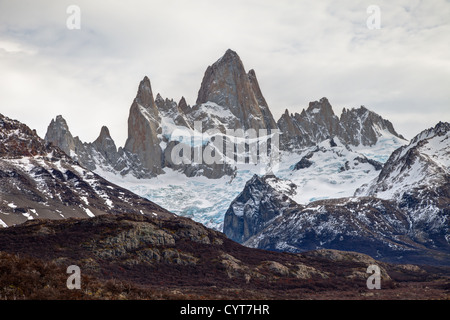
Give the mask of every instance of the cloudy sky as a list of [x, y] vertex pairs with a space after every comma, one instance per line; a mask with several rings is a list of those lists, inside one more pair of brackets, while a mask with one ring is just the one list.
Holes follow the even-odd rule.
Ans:
[[[126, 140], [128, 112], [140, 81], [146, 75], [151, 79], [153, 91], [177, 101], [183, 96], [193, 106], [205, 70], [230, 48], [239, 54], [247, 70], [255, 69], [264, 95], [276, 119], [288, 108], [292, 112], [299, 112], [311, 102], [327, 96], [339, 116], [343, 107], [350, 108], [363, 105], [393, 122], [397, 131], [409, 138], [442, 120], [450, 122], [450, 2], [444, 0], [364, 1], [240, 0], [219, 1], [215, 0], [85, 1], [77, 0], [63, 1], [8, 1], [0, 0], [0, 113], [26, 123], [43, 137], [50, 120], [60, 113], [67, 120], [72, 133], [87, 142], [95, 141], [102, 125], [107, 125], [118, 146], [123, 146]], [[67, 20], [72, 21], [72, 12], [66, 13], [70, 4], [80, 7], [80, 30], [67, 28]], [[366, 11], [371, 4], [380, 8], [380, 29], [368, 28], [367, 21], [374, 22], [374, 11]]]

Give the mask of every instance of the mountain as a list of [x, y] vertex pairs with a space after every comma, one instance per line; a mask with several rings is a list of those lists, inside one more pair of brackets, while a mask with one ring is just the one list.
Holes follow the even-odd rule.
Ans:
[[[354, 166], [358, 163], [374, 167], [378, 174], [372, 181], [358, 189], [355, 197], [338, 198], [314, 201], [303, 205], [295, 202], [295, 193], [289, 193], [266, 182], [267, 178], [254, 178], [248, 182], [244, 190], [233, 202], [226, 214], [224, 230], [227, 235], [251, 247], [280, 251], [297, 252], [322, 248], [355, 251], [361, 252], [381, 260], [450, 265], [449, 200], [449, 173], [448, 169], [449, 149], [449, 123], [439, 123], [436, 127], [426, 130], [414, 138], [409, 145], [396, 149], [381, 170], [378, 163], [362, 158], [355, 158]], [[312, 165], [313, 154], [311, 152], [301, 159], [293, 169], [295, 171], [308, 170]], [[280, 208], [269, 218], [265, 216], [266, 208]], [[259, 228], [247, 228], [254, 221], [259, 221]], [[302, 190], [297, 184], [296, 192], [301, 194]], [[239, 225], [236, 221], [242, 221]]]
[[[236, 175], [235, 160], [239, 155], [235, 145], [239, 130], [254, 130], [261, 139], [260, 134], [270, 134], [276, 130], [280, 131], [280, 149], [289, 151], [314, 146], [327, 139], [337, 137], [345, 144], [371, 146], [377, 143], [381, 136], [403, 137], [397, 133], [390, 122], [364, 107], [348, 110], [344, 109], [340, 119], [335, 115], [330, 103], [326, 98], [310, 103], [308, 108], [299, 114], [290, 114], [287, 110], [276, 123], [264, 97], [254, 70], [246, 71], [242, 62], [237, 53], [229, 49], [220, 59], [206, 69], [198, 94], [196, 104], [191, 107], [182, 96], [178, 103], [172, 99], [164, 98], [159, 94], [154, 97], [150, 80], [147, 76], [140, 82], [136, 96], [131, 105], [128, 120], [128, 137], [124, 147], [117, 148], [109, 135], [107, 128], [103, 128], [99, 138], [108, 142], [108, 152], [97, 143], [84, 143], [77, 137], [73, 137], [63, 116], [57, 116], [49, 125], [45, 140], [59, 147], [85, 167], [98, 173], [109, 172], [125, 176], [130, 175], [139, 179], [149, 179], [165, 173], [167, 168], [182, 172], [188, 177], [203, 176], [213, 179]], [[213, 157], [212, 163], [205, 163], [202, 158], [205, 154]], [[173, 157], [181, 154], [179, 150], [183, 150], [182, 161], [174, 161]], [[213, 143], [218, 138], [223, 139], [227, 149], [223, 149], [221, 142]], [[231, 157], [227, 150], [231, 150]]]
[[409, 145], [401, 147], [393, 153], [384, 166], [378, 177], [369, 183], [364, 185], [354, 193], [358, 196], [369, 196], [392, 200], [396, 202], [400, 208], [406, 212], [411, 223], [411, 233], [422, 243], [426, 245], [443, 246], [450, 244], [450, 122], [440, 122], [435, 127], [425, 130], [412, 139]]
[[[256, 77], [255, 71], [251, 70], [246, 74], [243, 63], [237, 53], [229, 49], [224, 56], [206, 70], [198, 95], [196, 106], [201, 106], [212, 102], [228, 111], [233, 115], [230, 122], [226, 123], [226, 127], [230, 129], [253, 129], [257, 130], [262, 129], [277, 129], [276, 123], [263, 96]], [[205, 129], [210, 129], [212, 123]]]
[[[325, 250], [292, 255], [248, 248], [228, 239], [223, 233], [212, 230], [188, 218], [177, 216], [155, 204], [109, 182], [83, 167], [60, 149], [40, 138], [35, 131], [20, 122], [0, 115], [0, 223], [4, 228], [0, 229], [0, 292], [3, 299], [176, 299], [192, 297], [222, 299], [226, 297], [263, 299], [286, 298], [321, 298], [324, 293], [329, 297], [339, 297], [344, 293], [358, 299], [364, 297], [367, 275], [365, 271], [368, 265], [376, 264], [380, 267], [383, 285], [394, 290], [382, 293], [378, 298], [405, 297], [412, 291], [403, 289], [395, 290], [397, 279], [418, 279], [413, 288], [422, 288], [426, 285], [435, 288], [434, 298], [445, 294], [439, 286], [448, 272], [444, 269], [428, 271], [418, 267], [389, 265], [358, 253]], [[82, 146], [95, 148], [105, 159], [115, 155], [116, 150], [107, 128], [103, 127], [99, 137], [91, 144]], [[82, 279], [80, 291], [66, 290], [67, 267], [72, 265], [80, 267]], [[254, 178], [254, 183], [260, 186], [271, 183], [274, 188], [284, 187], [287, 192], [295, 187], [273, 176], [264, 179]], [[57, 117], [52, 126], [64, 125], [63, 118]], [[268, 202], [273, 199], [255, 199], [254, 204]], [[282, 196], [277, 201], [287, 201], [288, 197]], [[71, 142], [67, 129], [65, 141]], [[249, 194], [242, 197], [255, 193], [249, 184]]]
[[279, 173], [279, 177], [290, 180], [297, 185], [297, 191], [290, 197], [298, 203], [304, 204], [321, 199], [338, 198], [352, 196], [357, 188], [364, 183], [368, 183], [378, 175], [383, 165], [384, 164], [370, 158], [363, 153], [353, 151], [351, 147], [341, 142], [339, 138], [335, 137], [334, 138], [325, 140], [315, 146], [303, 149], [302, 152], [289, 157], [292, 161], [289, 170], [285, 170]]
[[362, 106], [359, 108], [354, 108], [349, 110], [345, 108], [343, 110], [340, 119], [340, 131], [338, 135], [342, 141], [348, 144], [357, 146], [359, 145], [370, 146], [375, 145], [380, 137], [386, 135], [396, 137], [405, 141], [407, 140], [401, 135], [397, 133], [390, 121], [383, 118], [379, 115], [369, 110], [366, 107]]
[[[89, 143], [82, 142], [71, 134], [65, 120], [60, 115], [49, 125], [46, 140], [61, 148], [84, 167], [117, 184], [170, 209], [177, 214], [188, 216], [217, 230], [222, 230], [225, 213], [233, 199], [238, 196], [253, 175], [275, 174], [279, 178], [291, 180], [298, 187], [293, 200], [302, 205], [318, 199], [352, 196], [357, 188], [375, 178], [381, 165], [385, 162], [393, 150], [407, 143], [393, 128], [390, 122], [363, 107], [344, 111], [340, 118], [334, 112], [330, 102], [325, 98], [310, 103], [308, 107], [299, 114], [284, 113], [279, 121], [275, 122], [254, 70], [247, 71], [237, 53], [228, 49], [221, 58], [207, 68], [202, 79], [196, 102], [192, 107], [183, 97], [178, 101], [154, 93], [150, 79], [146, 77], [139, 83], [136, 95], [130, 106], [128, 121], [128, 138], [124, 147], [116, 146], [105, 126], [96, 141]], [[309, 162], [310, 168], [302, 167]]]
[[160, 140], [158, 136], [162, 133], [160, 126], [161, 119], [153, 95], [149, 78], [145, 77], [141, 82], [136, 97], [131, 106], [128, 121], [128, 137], [123, 150], [133, 155], [142, 166], [152, 174], [156, 175], [162, 173], [163, 151], [160, 145]]
[[[34, 131], [18, 121], [0, 115], [0, 219], [0, 224], [4, 227], [22, 223], [28, 220], [39, 219], [63, 219], [73, 217], [91, 217], [104, 214], [136, 213], [154, 216], [168, 216], [173, 215], [159, 206], [125, 189], [111, 183], [82, 166], [58, 148], [40, 138]], [[108, 149], [108, 144], [102, 144], [102, 138], [95, 143]], [[67, 135], [65, 140], [70, 147], [71, 137], [66, 130]], [[59, 117], [53, 126], [65, 124]], [[105, 138], [107, 130], [102, 130]]]
[[[264, 229], [265, 226], [274, 218], [296, 204], [286, 194], [292, 193], [296, 187], [293, 183], [289, 184], [279, 179], [273, 175], [261, 177], [254, 175], [246, 184], [244, 189], [238, 197], [234, 199], [226, 213], [224, 219], [224, 233], [231, 239], [240, 243], [244, 242], [253, 235]], [[283, 193], [273, 187], [271, 184], [279, 184], [284, 183], [285, 188]]]
[[311, 102], [306, 110], [304, 108], [301, 113], [290, 114], [287, 109], [278, 121], [278, 126], [282, 134], [281, 139], [283, 143], [288, 150], [294, 150], [312, 146], [325, 140], [335, 137], [339, 138], [342, 142], [348, 145], [359, 146], [359, 145], [368, 146], [374, 145], [378, 142], [379, 138], [385, 135], [395, 137], [404, 140], [403, 136], [399, 135], [395, 130], [392, 123], [364, 107], [349, 109], [343, 108], [340, 119], [334, 112], [328, 99], [324, 97], [318, 101]]

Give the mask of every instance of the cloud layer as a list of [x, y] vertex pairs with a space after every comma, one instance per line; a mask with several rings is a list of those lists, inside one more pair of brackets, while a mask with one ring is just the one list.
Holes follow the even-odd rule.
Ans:
[[[0, 112], [27, 123], [43, 136], [51, 119], [60, 113], [66, 118], [73, 134], [85, 141], [93, 141], [98, 135], [102, 125], [107, 125], [118, 146], [124, 145], [128, 112], [140, 81], [146, 74], [151, 80], [154, 92], [178, 101], [184, 95], [190, 104], [194, 104], [204, 71], [229, 48], [238, 52], [247, 69], [255, 69], [264, 94], [276, 118], [287, 108], [292, 112], [300, 112], [308, 103], [326, 96], [339, 114], [341, 109], [363, 105], [391, 120], [398, 131], [409, 138], [440, 120], [450, 121], [450, 5], [447, 1], [376, 1], [302, 1], [292, 0], [272, 1], [233, 0], [224, 2], [194, 0], [136, 1], [0, 1]], [[81, 8], [81, 30], [67, 30], [67, 7], [74, 4]], [[381, 9], [381, 30], [368, 30], [366, 23], [368, 18], [367, 7], [373, 3]]]

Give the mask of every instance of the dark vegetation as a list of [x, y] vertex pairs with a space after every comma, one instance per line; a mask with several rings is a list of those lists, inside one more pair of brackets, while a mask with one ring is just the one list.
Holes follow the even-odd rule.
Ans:
[[[337, 251], [311, 252], [300, 254], [283, 253], [247, 248], [228, 239], [222, 234], [208, 229], [186, 218], [151, 218], [139, 215], [105, 215], [90, 219], [73, 219], [54, 221], [31, 221], [21, 225], [0, 230], [0, 299], [208, 299], [409, 299], [449, 299], [449, 270], [441, 267], [398, 266], [379, 262], [380, 267], [387, 272], [386, 278], [382, 273], [382, 290], [368, 290], [366, 286], [366, 269], [374, 260], [365, 255]], [[74, 264], [80, 266], [82, 274], [82, 290], [66, 289], [67, 267]], [[299, 268], [303, 268], [306, 272], [298, 273]]]

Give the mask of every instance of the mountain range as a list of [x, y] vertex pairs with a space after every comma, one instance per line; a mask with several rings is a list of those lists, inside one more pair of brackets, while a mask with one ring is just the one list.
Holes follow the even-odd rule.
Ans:
[[[195, 106], [189, 106], [183, 97], [177, 104], [173, 99], [163, 99], [158, 93], [155, 100], [149, 78], [145, 77], [138, 86], [138, 92], [131, 106], [128, 122], [128, 138], [124, 147], [117, 149], [106, 127], [102, 127], [100, 135], [93, 143], [83, 143], [77, 137], [73, 138], [65, 120], [59, 115], [50, 124], [44, 141], [58, 146], [78, 162], [93, 171], [112, 179], [117, 183], [167, 207], [167, 203], [176, 208], [172, 195], [176, 192], [185, 206], [174, 212], [185, 215], [223, 232], [232, 239], [250, 246], [274, 250], [299, 252], [309, 249], [326, 248], [357, 249], [362, 252], [390, 260], [399, 255], [398, 251], [416, 254], [421, 246], [448, 252], [448, 238], [447, 185], [441, 181], [448, 181], [448, 145], [446, 140], [430, 143], [440, 158], [436, 161], [428, 154], [416, 148], [424, 138], [446, 130], [445, 123], [418, 135], [409, 145], [407, 140], [395, 130], [393, 124], [364, 106], [350, 109], [344, 108], [339, 118], [335, 113], [327, 97], [313, 102], [299, 113], [292, 114], [287, 110], [276, 122], [263, 95], [254, 70], [247, 71], [236, 52], [229, 50], [222, 57], [206, 69]], [[213, 129], [229, 139], [228, 130], [262, 130], [279, 133], [279, 160], [275, 167], [264, 162], [251, 166], [245, 163], [173, 163], [170, 156], [178, 144], [187, 143], [193, 154], [203, 153], [208, 147], [223, 156], [224, 152], [218, 149], [211, 136], [201, 137], [201, 144], [193, 140], [180, 139], [179, 131], [193, 137]], [[167, 181], [167, 172], [174, 172], [174, 179], [190, 182], [190, 187], [178, 185], [178, 190], [161, 188], [167, 195], [150, 191], [145, 185], [151, 184], [152, 179]], [[409, 188], [412, 176], [416, 176], [415, 192], [393, 192]], [[195, 177], [210, 180], [206, 183], [192, 182]], [[320, 212], [326, 218], [317, 220], [314, 212]], [[403, 168], [414, 162], [416, 166], [408, 171]], [[434, 190], [430, 185], [442, 185], [443, 190]], [[435, 263], [448, 258], [424, 260]], [[380, 232], [374, 232], [373, 223], [380, 227]], [[127, 180], [133, 176], [133, 190]], [[278, 230], [284, 237], [277, 236], [272, 228]], [[347, 244], [344, 235], [352, 234]], [[332, 224], [341, 226], [333, 231]], [[420, 161], [411, 158], [413, 152]], [[374, 240], [380, 241], [374, 250]], [[287, 222], [296, 224], [296, 229]], [[409, 260], [402, 254], [401, 259]], [[203, 204], [206, 197], [208, 205]]]
[[[268, 290], [267, 284], [288, 279], [289, 286], [304, 286], [304, 279], [316, 279], [319, 287], [330, 278], [331, 271], [324, 266], [339, 261], [346, 278], [368, 261], [384, 265], [385, 279], [394, 279], [387, 270], [399, 272], [391, 263], [450, 266], [450, 171], [450, 124], [444, 121], [424, 131], [409, 141], [396, 131], [392, 123], [365, 107], [344, 109], [338, 118], [327, 98], [312, 102], [298, 114], [287, 111], [276, 122], [263, 95], [254, 70], [247, 71], [236, 52], [227, 49], [226, 54], [205, 70], [195, 105], [190, 106], [183, 97], [177, 102], [154, 94], [148, 76], [141, 81], [129, 111], [127, 140], [123, 147], [117, 147], [107, 127], [101, 127], [99, 136], [94, 142], [84, 142], [73, 136], [65, 119], [60, 114], [50, 121], [44, 140], [22, 122], [0, 115], [0, 223], [5, 229], [0, 231], [0, 250], [12, 254], [26, 254], [37, 260], [33, 243], [45, 242], [43, 261], [59, 264], [72, 262], [83, 265], [94, 276], [104, 279], [104, 271], [127, 282], [148, 277], [147, 266], [155, 273], [149, 279], [168, 276], [171, 290], [192, 284], [192, 279], [183, 275], [194, 273], [197, 280], [208, 274], [225, 289], [228, 279], [239, 288], [251, 282], [254, 297], [259, 289]], [[415, 269], [414, 276], [426, 273], [425, 269]], [[127, 270], [127, 275], [119, 276], [122, 269]]]
[[[51, 121], [44, 140], [53, 143], [90, 170], [107, 171], [118, 173], [123, 176], [131, 175], [137, 178], [150, 178], [164, 173], [164, 168], [171, 168], [182, 172], [188, 176], [203, 176], [213, 179], [235, 175], [235, 169], [226, 163], [207, 165], [203, 163], [176, 165], [172, 163], [170, 155], [175, 145], [180, 142], [175, 132], [184, 132], [193, 136], [214, 129], [225, 134], [227, 130], [266, 130], [269, 134], [274, 130], [280, 131], [280, 149], [290, 151], [295, 149], [313, 146], [328, 138], [337, 137], [344, 143], [355, 146], [371, 146], [376, 144], [381, 136], [386, 135], [407, 141], [393, 129], [392, 123], [364, 107], [349, 109], [344, 109], [340, 118], [335, 115], [329, 102], [326, 98], [310, 103], [309, 107], [300, 114], [289, 114], [288, 111], [276, 122], [263, 95], [254, 70], [246, 72], [243, 63], [235, 51], [227, 50], [223, 57], [206, 69], [195, 106], [189, 106], [183, 97], [178, 103], [171, 99], [164, 99], [159, 94], [154, 98], [150, 80], [146, 76], [139, 84], [137, 94], [131, 105], [128, 121], [128, 137], [124, 147], [117, 148], [106, 127], [102, 128], [99, 137], [92, 143], [84, 143], [77, 137], [73, 137], [64, 118], [60, 115]], [[206, 144], [215, 148], [210, 138], [204, 140], [200, 147], [188, 142], [192, 148], [201, 148], [203, 152]], [[201, 133], [195, 126], [195, 122], [201, 123]]]
[[[313, 201], [305, 205], [296, 203], [293, 199], [296, 191], [290, 191], [279, 187], [279, 179], [273, 176], [255, 176], [248, 182], [240, 195], [234, 199], [225, 216], [224, 231], [229, 237], [250, 247], [281, 251], [298, 252], [322, 248], [348, 250], [363, 252], [379, 259], [415, 263], [450, 264], [450, 177], [449, 173], [450, 145], [450, 124], [442, 122], [416, 136], [409, 144], [394, 151], [382, 168], [376, 163], [371, 164], [379, 168], [379, 174], [373, 180], [357, 189], [352, 197]], [[303, 170], [313, 163], [307, 159], [314, 159], [309, 152], [292, 170]], [[367, 159], [354, 158], [352, 165], [358, 165], [358, 161], [365, 163]]]
[[[75, 161], [60, 149], [38, 137], [35, 131], [16, 120], [0, 115], [0, 222], [4, 228], [0, 229], [0, 292], [2, 299], [194, 299], [324, 299], [364, 299], [369, 297], [378, 299], [406, 298], [411, 297], [443, 299], [447, 296], [445, 284], [450, 273], [447, 268], [384, 263], [362, 253], [322, 249], [295, 254], [261, 250], [243, 246], [223, 234], [190, 219], [176, 215], [146, 199], [107, 181]], [[372, 293], [366, 288], [367, 266], [375, 264], [380, 267], [383, 291]], [[82, 290], [68, 290], [66, 286], [67, 266], [79, 266], [82, 273]], [[254, 181], [259, 187], [269, 183], [278, 187], [285, 183], [274, 176], [261, 178], [255, 176]], [[289, 203], [284, 208], [295, 207], [296, 203], [284, 195], [280, 195], [280, 203]], [[265, 207], [268, 219], [282, 207]], [[295, 184], [289, 184], [284, 190], [295, 189]], [[274, 190], [266, 186], [266, 193]]]

